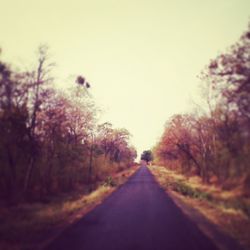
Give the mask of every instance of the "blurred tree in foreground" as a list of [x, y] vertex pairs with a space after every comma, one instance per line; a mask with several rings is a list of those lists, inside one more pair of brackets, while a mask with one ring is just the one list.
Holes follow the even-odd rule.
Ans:
[[208, 114], [198, 115], [175, 115], [166, 123], [164, 132], [159, 142], [154, 149], [155, 154], [158, 162], [173, 168], [181, 169], [182, 173], [191, 173], [199, 175], [203, 181], [208, 183], [213, 179], [226, 187], [228, 182], [232, 186], [238, 185], [239, 181], [244, 184], [246, 190], [250, 190], [250, 170], [249, 166], [250, 156], [250, 26], [247, 31], [241, 36], [240, 40], [227, 51], [211, 61], [201, 75], [206, 91], [206, 99], [209, 110]]
[[69, 92], [61, 92], [51, 87], [53, 80], [50, 76], [50, 72], [53, 66], [49, 59], [47, 46], [41, 46], [39, 50], [37, 68], [28, 72], [14, 71], [10, 65], [0, 61], [0, 181], [0, 199], [15, 203], [24, 200], [42, 200], [47, 196], [84, 187], [104, 179], [113, 172], [125, 169], [133, 164], [136, 154], [135, 149], [129, 145], [129, 134], [127, 130], [121, 129], [114, 129], [110, 123], [98, 125], [96, 117], [97, 110], [93, 101], [86, 91], [91, 85], [81, 76], [78, 77], [75, 85]]

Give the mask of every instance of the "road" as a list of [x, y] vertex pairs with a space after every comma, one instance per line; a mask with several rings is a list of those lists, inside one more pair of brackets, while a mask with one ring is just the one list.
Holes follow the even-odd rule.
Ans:
[[102, 204], [97, 207], [75, 224], [62, 233], [46, 250], [169, 250], [212, 250], [217, 249], [213, 243], [198, 229], [196, 225], [189, 220], [174, 203], [168, 195], [159, 186], [150, 172], [147, 167], [141, 167], [127, 182], [105, 200]]

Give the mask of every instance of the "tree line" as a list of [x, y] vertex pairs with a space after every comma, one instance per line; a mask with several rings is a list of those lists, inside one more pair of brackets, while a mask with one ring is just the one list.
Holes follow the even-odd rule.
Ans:
[[180, 170], [184, 173], [191, 173], [200, 176], [204, 182], [208, 183], [213, 180], [220, 184], [225, 184], [230, 182], [231, 186], [237, 185], [240, 180], [249, 190], [250, 176], [250, 170], [249, 166], [250, 158], [250, 24], [248, 30], [244, 32], [240, 39], [224, 53], [220, 54], [208, 64], [200, 75], [203, 86], [203, 94], [207, 109], [202, 112], [194, 112], [190, 114], [177, 114], [172, 117], [166, 122], [164, 133], [154, 149], [154, 153], [158, 162], [172, 168], [176, 168]]
[[54, 65], [50, 59], [47, 46], [40, 46], [36, 66], [32, 70], [24, 71], [16, 70], [10, 65], [0, 60], [0, 188], [0, 200], [11, 202], [42, 200], [49, 195], [56, 195], [60, 193], [74, 190], [80, 187], [87, 189], [110, 174], [131, 166], [136, 158], [136, 151], [129, 143], [130, 133], [125, 129], [113, 128], [111, 123], [99, 124], [97, 120], [98, 111], [93, 100], [87, 92], [91, 85], [80, 75], [69, 91], [60, 91], [53, 87], [55, 81], [50, 75]]

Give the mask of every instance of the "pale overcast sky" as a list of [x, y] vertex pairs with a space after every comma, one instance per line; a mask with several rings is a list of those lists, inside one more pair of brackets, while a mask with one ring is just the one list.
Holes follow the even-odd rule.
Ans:
[[0, 0], [0, 46], [3, 50], [2, 58], [16, 65], [26, 65], [34, 59], [34, 53], [40, 43], [46, 43], [50, 46], [53, 58], [57, 65], [55, 74], [59, 77], [58, 84], [65, 84], [65, 80], [70, 75], [83, 74], [92, 85], [91, 91], [97, 104], [105, 111], [102, 117], [102, 121], [110, 121], [116, 127], [125, 127], [133, 134], [132, 142], [140, 152], [153, 146], [162, 132], [165, 121], [171, 116], [176, 113], [189, 111], [192, 107], [190, 99], [197, 99], [199, 81], [196, 77], [209, 61], [236, 41], [247, 27], [250, 16], [250, 0], [244, 0], [152, 0], [26, 0]]

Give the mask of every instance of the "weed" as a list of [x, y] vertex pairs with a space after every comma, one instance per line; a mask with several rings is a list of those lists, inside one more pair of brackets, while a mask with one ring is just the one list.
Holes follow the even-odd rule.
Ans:
[[103, 185], [106, 186], [115, 187], [116, 186], [116, 182], [114, 180], [112, 176], [108, 176], [105, 180]]
[[196, 188], [194, 188], [183, 182], [184, 181], [176, 180], [178, 181], [173, 181], [169, 186], [175, 191], [182, 194], [182, 195], [197, 199], [203, 200], [207, 200], [211, 201], [212, 200], [212, 196], [208, 193]]

